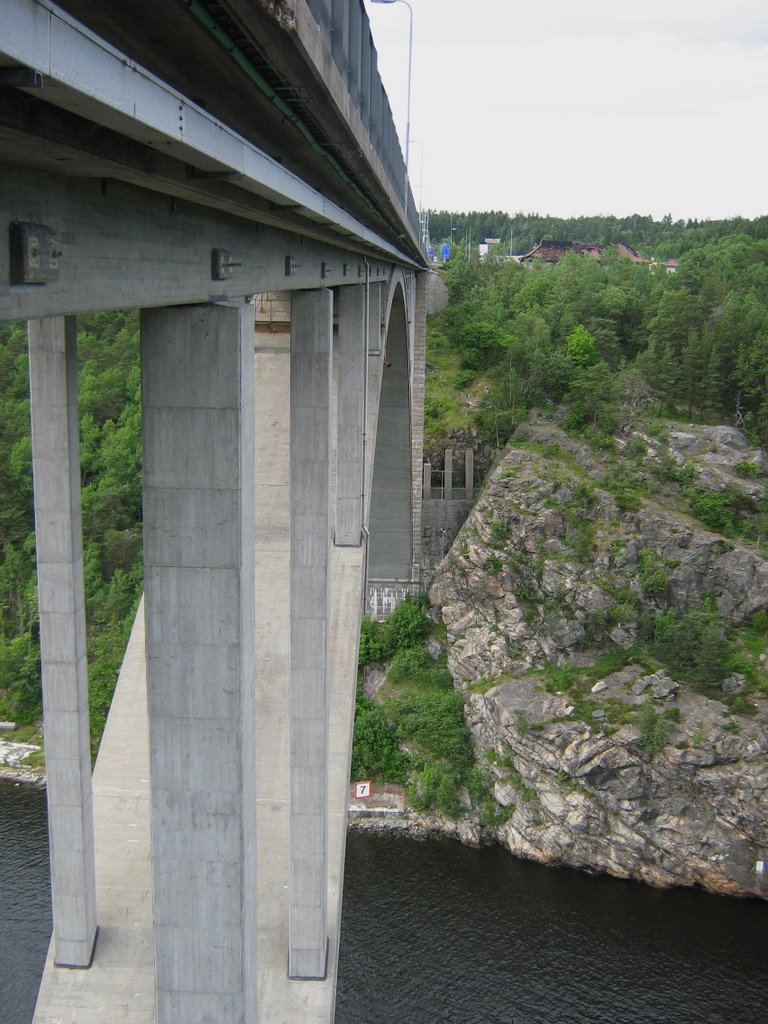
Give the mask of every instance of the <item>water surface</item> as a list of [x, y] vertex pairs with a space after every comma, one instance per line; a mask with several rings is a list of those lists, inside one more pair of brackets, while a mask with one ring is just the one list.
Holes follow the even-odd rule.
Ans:
[[[643, 885], [517, 861], [499, 847], [473, 851], [450, 841], [419, 842], [352, 834], [348, 839], [336, 1024], [766, 1024], [768, 1020], [768, 903], [717, 897], [690, 890], [659, 891]], [[51, 929], [45, 801], [43, 792], [0, 783], [0, 1024], [30, 1024]]]
[[51, 923], [47, 824], [44, 791], [0, 781], [0, 1023], [5, 1024], [29, 1024], [33, 1015], [37, 992], [50, 939]]
[[640, 884], [518, 861], [500, 848], [472, 850], [450, 842], [427, 842], [349, 835], [336, 1024], [648, 1024], [764, 1024], [768, 1019], [768, 904], [717, 896], [689, 890], [659, 891]]

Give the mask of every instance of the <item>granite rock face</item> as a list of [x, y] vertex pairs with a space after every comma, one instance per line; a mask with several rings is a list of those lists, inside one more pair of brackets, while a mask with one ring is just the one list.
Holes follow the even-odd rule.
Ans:
[[[752, 461], [762, 474], [765, 457], [732, 428], [693, 427], [662, 440], [636, 431], [618, 445], [618, 453], [602, 457], [577, 444], [549, 421], [537, 421], [505, 451], [431, 585], [430, 600], [446, 627], [448, 663], [455, 685], [467, 696], [467, 716], [479, 763], [487, 766], [498, 811], [495, 836], [515, 854], [546, 863], [569, 865], [663, 885], [700, 885], [714, 892], [768, 896], [768, 704], [760, 682], [768, 664], [761, 658], [756, 682], [725, 674], [721, 686], [700, 693], [658, 666], [631, 663], [597, 680], [587, 672], [603, 651], [631, 648], [645, 623], [660, 611], [673, 608], [680, 615], [703, 606], [715, 607], [729, 623], [740, 626], [768, 607], [768, 561], [757, 545], [726, 539], [695, 520], [679, 486], [657, 472], [659, 464], [688, 465], [698, 487], [736, 490], [754, 500], [765, 482], [741, 478], [735, 466]], [[547, 664], [586, 671], [578, 684], [559, 693]], [[639, 484], [640, 500], [621, 500], [621, 475]], [[622, 446], [633, 452], [633, 462], [623, 458]]]
[[[547, 693], [541, 679], [512, 680], [469, 700], [468, 719], [479, 759], [491, 765], [495, 801], [508, 817], [496, 830], [497, 838], [515, 854], [544, 863], [559, 864], [641, 880], [658, 886], [697, 885], [723, 894], [768, 896], [767, 880], [758, 868], [768, 849], [768, 744], [764, 725], [751, 718], [738, 735], [723, 730], [730, 720], [726, 706], [691, 692], [675, 699], [682, 721], [673, 727], [662, 751], [652, 757], [642, 748], [640, 727], [627, 723], [608, 735], [601, 720], [585, 721], [575, 718], [567, 696]], [[641, 669], [636, 665], [607, 678], [608, 687], [595, 697], [597, 703], [638, 701], [626, 688]], [[764, 721], [768, 710], [763, 701], [760, 718]]]

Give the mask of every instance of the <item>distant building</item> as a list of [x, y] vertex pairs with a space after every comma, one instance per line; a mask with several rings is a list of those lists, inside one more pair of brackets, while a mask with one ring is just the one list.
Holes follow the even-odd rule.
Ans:
[[665, 262], [666, 273], [676, 273], [678, 268], [678, 261], [675, 259], [670, 259]]
[[588, 256], [599, 260], [604, 247], [594, 244], [586, 244], [563, 241], [543, 240], [527, 253], [519, 257], [519, 262], [532, 262], [537, 259], [552, 265], [558, 263], [566, 253], [573, 252], [581, 256]]
[[[520, 262], [533, 263], [534, 260], [540, 260], [551, 265], [557, 264], [566, 253], [573, 252], [580, 256], [587, 257], [599, 260], [609, 246], [592, 243], [575, 243], [568, 241], [562, 241], [542, 240], [539, 244], [533, 247], [530, 251], [515, 258]], [[615, 248], [620, 256], [627, 259], [636, 264], [644, 264], [648, 262], [629, 246], [624, 243], [619, 243]]]
[[633, 249], [621, 241], [616, 247], [619, 255], [627, 259], [636, 264], [646, 263], [648, 262]]

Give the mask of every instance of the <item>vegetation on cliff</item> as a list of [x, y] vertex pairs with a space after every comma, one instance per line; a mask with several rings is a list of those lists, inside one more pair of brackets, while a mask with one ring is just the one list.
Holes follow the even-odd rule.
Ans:
[[663, 267], [635, 264], [608, 249], [599, 261], [569, 253], [556, 265], [525, 266], [509, 260], [451, 260], [446, 273], [451, 302], [448, 308], [431, 322], [428, 337], [425, 425], [428, 443], [437, 448], [454, 434], [469, 434], [477, 444], [502, 445], [532, 408], [567, 402], [570, 410], [567, 427], [595, 445], [610, 437], [627, 415], [640, 410], [743, 426], [752, 440], [764, 446], [768, 440], [768, 240], [743, 234], [721, 237], [682, 255], [677, 273], [668, 275]]
[[478, 803], [488, 802], [489, 795], [486, 781], [475, 765], [469, 731], [464, 720], [464, 698], [454, 690], [444, 651], [435, 658], [428, 649], [435, 644], [435, 628], [424, 613], [425, 602], [408, 601], [396, 609], [385, 623], [377, 623], [368, 618], [363, 621], [359, 661], [361, 667], [387, 664], [386, 672], [378, 671], [375, 700], [366, 696], [362, 684], [358, 688], [352, 761], [352, 777], [405, 784], [410, 804], [418, 810], [436, 809], [453, 818], [464, 812], [458, 793], [464, 786]]

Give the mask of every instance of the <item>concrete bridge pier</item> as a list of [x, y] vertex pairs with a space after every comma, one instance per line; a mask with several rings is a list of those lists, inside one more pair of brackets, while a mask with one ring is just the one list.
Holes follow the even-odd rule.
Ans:
[[296, 292], [292, 295], [290, 433], [290, 758], [289, 977], [322, 979], [326, 976], [328, 952], [327, 890], [328, 886], [328, 704], [331, 508], [331, 437], [333, 365], [333, 294], [328, 288]]
[[152, 848], [158, 1024], [196, 1024], [223, 1019], [255, 1024], [256, 1016], [256, 851], [254, 639], [254, 506], [253, 307], [244, 303], [158, 308], [142, 311], [142, 342], [146, 652], [152, 787]]
[[46, 761], [55, 963], [59, 966], [85, 968], [91, 963], [97, 930], [96, 917], [94, 843], [87, 680], [80, 491], [79, 433], [75, 317], [69, 316], [28, 321], [36, 539], [43, 694], [46, 728]]

